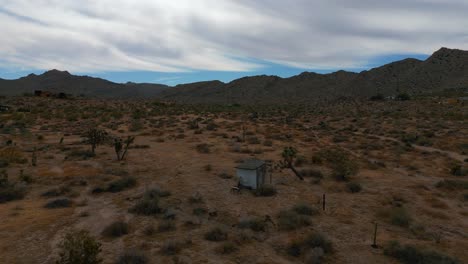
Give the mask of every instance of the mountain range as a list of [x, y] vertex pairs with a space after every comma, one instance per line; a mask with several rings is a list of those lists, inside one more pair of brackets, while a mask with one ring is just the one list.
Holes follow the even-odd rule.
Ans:
[[52, 70], [39, 75], [32, 74], [15, 80], [8, 80], [0, 79], [0, 94], [9, 96], [30, 93], [39, 90], [83, 96], [87, 97], [120, 99], [125, 98], [154, 98], [185, 103], [234, 103], [245, 104], [306, 102], [318, 100], [331, 100], [342, 97], [367, 97], [378, 94], [389, 96], [404, 92], [412, 94], [417, 94], [440, 91], [453, 88], [468, 88], [468, 51], [455, 49], [441, 48], [426, 60], [406, 59], [388, 64], [366, 71], [358, 73], [342, 71], [326, 74], [319, 74], [311, 72], [304, 72], [298, 75], [287, 78], [264, 75], [240, 78], [228, 83], [224, 83], [220, 81], [210, 81], [178, 85], [173, 87], [160, 84], [138, 83], [115, 83], [103, 79], [86, 76], [76, 76], [64, 71]]

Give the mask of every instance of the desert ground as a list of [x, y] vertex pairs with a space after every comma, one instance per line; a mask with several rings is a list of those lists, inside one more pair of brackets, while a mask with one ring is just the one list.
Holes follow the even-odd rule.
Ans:
[[[59, 259], [61, 242], [70, 231], [85, 230], [101, 245], [100, 258], [106, 263], [401, 263], [409, 261], [390, 253], [389, 244], [397, 240], [401, 247], [410, 246], [413, 252], [424, 252], [440, 263], [468, 263], [468, 245], [468, 105], [446, 98], [418, 98], [407, 101], [342, 101], [326, 105], [276, 106], [250, 106], [182, 105], [146, 100], [57, 99], [20, 96], [0, 99], [0, 104], [13, 107], [0, 113], [0, 169], [3, 179], [0, 193], [0, 263], [54, 263]], [[241, 188], [239, 193], [232, 188], [238, 184], [235, 167], [245, 160], [254, 158], [268, 162], [268, 171], [264, 187], [257, 191]], [[111, 139], [135, 136], [124, 160], [118, 160]], [[107, 141], [99, 142], [94, 155], [86, 136], [92, 129], [106, 132]], [[285, 163], [282, 154], [288, 146], [295, 149], [291, 164], [305, 179], [300, 179]], [[377, 247], [372, 247], [377, 222]], [[138, 259], [146, 262], [124, 262], [128, 259]], [[323, 195], [327, 198], [323, 211]]]

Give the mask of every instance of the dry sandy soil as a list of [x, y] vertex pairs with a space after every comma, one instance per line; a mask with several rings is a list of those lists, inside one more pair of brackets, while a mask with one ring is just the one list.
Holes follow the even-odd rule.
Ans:
[[[13, 111], [0, 114], [0, 159], [9, 161], [5, 168], [9, 181], [26, 189], [25, 198], [0, 203], [0, 263], [54, 263], [58, 258], [58, 245], [69, 230], [88, 230], [102, 245], [101, 255], [105, 263], [115, 263], [124, 252], [136, 252], [146, 256], [149, 263], [308, 263], [312, 249], [305, 250], [297, 257], [290, 253], [291, 244], [311, 234], [320, 233], [332, 243], [333, 250], [321, 258], [322, 263], [399, 263], [397, 259], [384, 254], [384, 246], [391, 240], [457, 258], [460, 263], [468, 263], [468, 176], [456, 176], [453, 169], [460, 165], [462, 174], [466, 171], [468, 144], [467, 106], [455, 103], [447, 104], [428, 99], [406, 102], [363, 102], [360, 107], [345, 103], [327, 107], [273, 108], [204, 107], [168, 105], [145, 101], [137, 102], [81, 100], [63, 100], [19, 97], [4, 99], [1, 103], [13, 106]], [[267, 181], [277, 192], [274, 196], [260, 197], [245, 188], [239, 195], [230, 191], [237, 184], [235, 165], [248, 158], [267, 160], [272, 164]], [[91, 146], [83, 142], [82, 134], [95, 126], [114, 136], [135, 135], [136, 139], [125, 160], [118, 162], [111, 144], [98, 145], [95, 157], [85, 157]], [[143, 198], [145, 192], [155, 188], [170, 192], [170, 196], [159, 199], [163, 213], [147, 216], [130, 213], [130, 209]], [[342, 182], [333, 177], [334, 165], [320, 155], [326, 151], [338, 149], [359, 169]], [[313, 216], [302, 216], [309, 224], [285, 230], [278, 216], [281, 211], [290, 210], [301, 203], [314, 211]], [[288, 169], [278, 169], [283, 149], [290, 146], [297, 148], [296, 169], [307, 176], [303, 182]], [[95, 189], [126, 177], [133, 177], [137, 184], [118, 192], [92, 193]], [[128, 223], [128, 234], [118, 237], [103, 236], [103, 230], [117, 220]], [[205, 240], [205, 233], [218, 226], [227, 233], [227, 241], [217, 242]], [[261, 220], [262, 232], [239, 227], [239, 223], [252, 218]], [[73, 203], [65, 208], [44, 208], [49, 201], [67, 198]], [[377, 248], [371, 247], [375, 222], [378, 222]], [[163, 249], [170, 243], [176, 244], [179, 250], [170, 255]], [[65, 191], [46, 197], [43, 193], [62, 187]], [[171, 230], [159, 231], [157, 226], [171, 221]], [[354, 193], [349, 190], [351, 183], [359, 184], [363, 190]], [[233, 247], [233, 252], [220, 252], [219, 247]], [[326, 194], [326, 210], [322, 210], [322, 194]], [[32, 156], [38, 157], [36, 166], [32, 165]], [[25, 174], [32, 180], [23, 183]], [[175, 220], [163, 219], [175, 215]]]

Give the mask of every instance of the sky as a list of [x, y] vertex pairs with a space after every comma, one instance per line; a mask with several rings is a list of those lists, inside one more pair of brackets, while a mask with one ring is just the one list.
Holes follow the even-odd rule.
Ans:
[[286, 77], [309, 71], [325, 73], [343, 69], [357, 72], [408, 57], [425, 59], [441, 47], [468, 49], [468, 0], [254, 0], [22, 0], [0, 0], [0, 78], [13, 79], [32, 73], [38, 74], [51, 69], [66, 70], [74, 74], [95, 76], [118, 82], [140, 82], [161, 83], [169, 85], [215, 79], [227, 82], [240, 77], [265, 74]]

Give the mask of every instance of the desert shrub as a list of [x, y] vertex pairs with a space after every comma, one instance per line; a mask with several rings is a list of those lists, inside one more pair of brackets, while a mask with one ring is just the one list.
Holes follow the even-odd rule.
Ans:
[[188, 198], [188, 202], [192, 204], [198, 204], [203, 203], [203, 197], [198, 192]]
[[56, 188], [52, 188], [41, 194], [41, 196], [46, 197], [56, 197], [64, 195], [72, 190], [67, 186], [61, 186], [63, 187]]
[[170, 220], [165, 220], [167, 221], [162, 221], [158, 226], [158, 232], [165, 232], [172, 231], [176, 230], [176, 226], [174, 221]]
[[455, 176], [467, 176], [468, 174], [468, 170], [464, 168], [460, 165], [457, 165], [453, 166], [451, 170], [451, 174]]
[[235, 252], [239, 250], [238, 248], [234, 243], [230, 242], [223, 242], [216, 250], [216, 252], [220, 254], [230, 254]]
[[411, 245], [406, 245], [402, 246], [398, 241], [392, 241], [384, 247], [384, 254], [392, 257], [398, 259], [402, 263], [408, 264], [419, 263], [427, 263], [450, 264], [455, 264], [460, 262], [458, 260], [440, 253], [431, 250], [421, 249]]
[[20, 185], [11, 184], [7, 184], [7, 185], [0, 186], [0, 204], [3, 203], [15, 200], [18, 200], [23, 199], [26, 194], [26, 188]]
[[463, 194], [463, 199], [464, 201], [468, 201], [468, 193], [464, 193], [466, 194]]
[[207, 214], [208, 212], [205, 208], [197, 207], [199, 208], [194, 208], [193, 210], [193, 214], [198, 216]]
[[160, 208], [159, 203], [159, 199], [157, 196], [153, 196], [145, 195], [141, 200], [136, 203], [133, 207], [129, 209], [129, 212], [135, 214], [142, 215], [146, 215], [146, 216], [158, 214], [162, 213], [162, 208]]
[[311, 216], [316, 215], [320, 212], [317, 209], [310, 206], [304, 203], [302, 203], [295, 206], [294, 205], [293, 211], [297, 213], [298, 214], [302, 215], [306, 215]]
[[278, 220], [277, 224], [279, 228], [279, 229], [288, 231], [293, 230], [295, 230], [305, 226], [309, 226], [311, 223], [309, 217], [304, 215], [301, 215], [291, 210], [284, 210], [286, 211], [281, 211], [278, 215]]
[[95, 153], [91, 152], [93, 151], [85, 150], [73, 150], [66, 156], [72, 158], [88, 159], [94, 157], [95, 157]]
[[9, 166], [9, 162], [8, 161], [4, 159], [0, 159], [0, 168], [5, 168]]
[[257, 138], [259, 137], [253, 136], [249, 137], [247, 140], [248, 144], [250, 144], [255, 145], [260, 144], [260, 140]]
[[275, 187], [270, 185], [262, 185], [261, 187], [257, 188], [254, 192], [255, 195], [258, 196], [268, 197], [276, 195], [277, 191]]
[[323, 234], [318, 233], [314, 233], [306, 237], [306, 238], [303, 242], [304, 245], [309, 248], [315, 248], [319, 247], [323, 249], [325, 253], [331, 253], [333, 249], [332, 244]]
[[265, 232], [267, 227], [266, 223], [263, 219], [259, 218], [248, 218], [250, 219], [245, 219], [239, 222], [238, 227], [244, 229], [251, 229], [252, 231], [259, 232]]
[[359, 169], [358, 165], [355, 161], [351, 159], [349, 154], [344, 151], [340, 149], [331, 149], [321, 152], [320, 154], [329, 164], [332, 169], [332, 175], [338, 180], [348, 180], [350, 176], [355, 175]]
[[227, 240], [228, 235], [227, 232], [222, 229], [218, 227], [216, 227], [205, 233], [204, 238], [209, 241], [220, 242], [218, 241], [223, 241]]
[[204, 170], [208, 172], [211, 171], [212, 171], [212, 165], [209, 164], [204, 166]]
[[[305, 239], [294, 241], [288, 245], [286, 249], [287, 253], [292, 256], [297, 257], [301, 256], [303, 253], [308, 252], [315, 249], [320, 249], [318, 254], [313, 254], [316, 256], [308, 256], [310, 257], [318, 259], [318, 263], [319, 263], [324, 254], [329, 254], [333, 252], [333, 247], [331, 241], [322, 234], [318, 233], [313, 233], [308, 235]], [[312, 263], [317, 263], [316, 261]]]
[[196, 148], [199, 153], [207, 154], [211, 152], [210, 147], [208, 144], [204, 143], [196, 145]]
[[217, 129], [218, 127], [215, 123], [211, 122], [212, 123], [208, 123], [206, 126], [206, 130], [211, 131], [213, 131]]
[[123, 178], [116, 180], [110, 183], [109, 184], [106, 190], [106, 191], [114, 193], [119, 192], [132, 187], [136, 186], [136, 182], [137, 182], [135, 177], [123, 177]]
[[119, 264], [144, 264], [148, 263], [148, 259], [143, 253], [135, 251], [129, 251], [131, 252], [126, 252], [120, 256], [119, 257], [116, 263]]
[[3, 203], [24, 198], [24, 197], [26, 193], [26, 189], [23, 185], [19, 185], [10, 183], [8, 177], [8, 173], [4, 170], [0, 170], [0, 203]]
[[101, 251], [101, 244], [94, 239], [87, 231], [73, 231], [66, 234], [64, 238], [58, 246], [59, 248], [59, 260], [55, 263], [60, 264], [97, 264], [103, 262], [98, 256]]
[[379, 213], [379, 215], [389, 220], [391, 224], [403, 227], [408, 227], [412, 220], [412, 218], [404, 207], [390, 207], [392, 208], [381, 210]]
[[44, 207], [50, 209], [60, 208], [64, 208], [71, 207], [72, 205], [72, 201], [66, 198], [61, 198], [63, 199], [56, 199], [51, 201], [47, 203]]
[[361, 191], [362, 189], [361, 185], [358, 183], [354, 182], [350, 182], [346, 184], [347, 189], [352, 193], [357, 193]]
[[233, 178], [233, 176], [225, 172], [218, 174], [219, 177], [223, 179], [229, 179]]
[[439, 181], [436, 185], [437, 188], [443, 188], [451, 190], [464, 190], [468, 189], [468, 181], [456, 180], [441, 180], [443, 181]]
[[171, 192], [166, 190], [163, 190], [159, 188], [153, 188], [145, 192], [144, 196], [148, 198], [152, 198], [159, 197], [161, 198], [168, 197], [171, 195]]
[[182, 248], [181, 244], [175, 241], [168, 241], [164, 243], [163, 244], [160, 251], [162, 255], [175, 255], [179, 253], [182, 249]]
[[27, 159], [25, 158], [24, 157], [23, 153], [18, 148], [14, 147], [5, 147], [1, 149], [0, 150], [0, 159], [7, 163], [14, 163], [23, 164], [27, 163]]
[[115, 221], [108, 226], [102, 231], [102, 235], [108, 237], [119, 237], [125, 235], [129, 233], [129, 226], [126, 222], [120, 221]]

